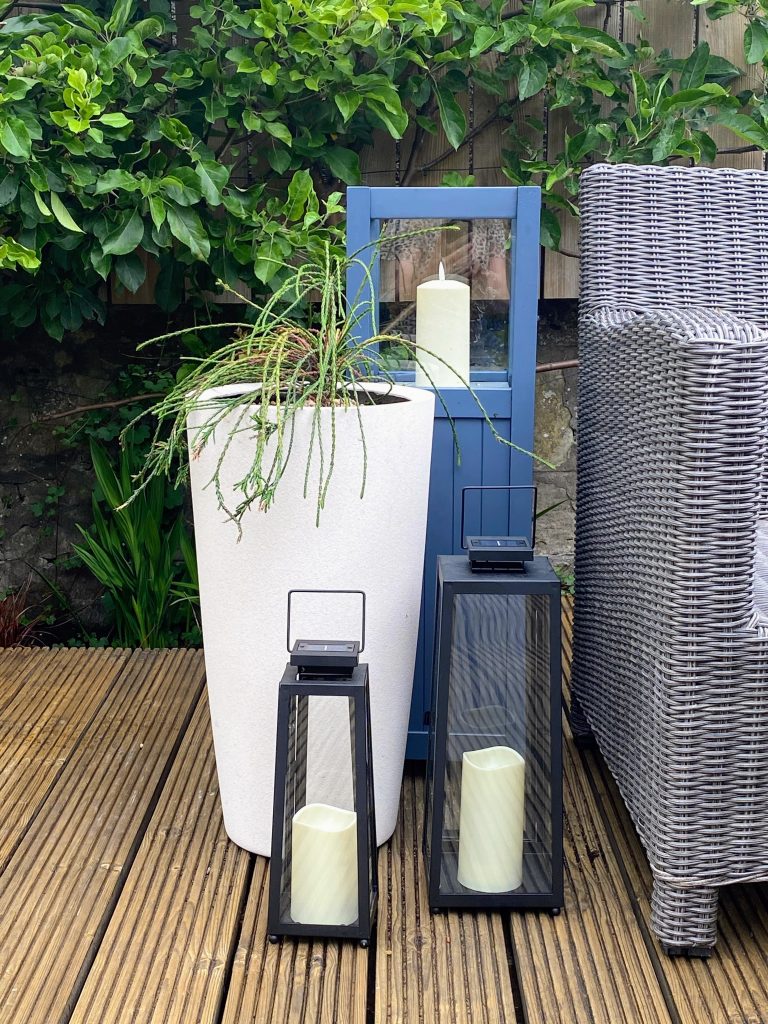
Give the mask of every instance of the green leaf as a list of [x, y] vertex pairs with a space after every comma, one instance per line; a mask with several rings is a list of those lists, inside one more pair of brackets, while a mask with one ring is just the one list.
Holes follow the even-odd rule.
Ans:
[[550, 249], [558, 249], [561, 237], [561, 229], [560, 224], [555, 214], [548, 209], [542, 208], [541, 213], [540, 232], [541, 244]]
[[229, 179], [229, 168], [213, 161], [200, 161], [195, 169], [202, 193], [210, 205], [215, 205], [221, 204], [221, 194]]
[[361, 98], [359, 94], [353, 92], [337, 94], [334, 97], [335, 104], [341, 113], [345, 123], [349, 121], [356, 111], [360, 104]]
[[19, 188], [19, 180], [10, 169], [0, 182], [0, 207], [7, 205], [15, 199]]
[[155, 227], [158, 231], [166, 220], [166, 210], [165, 205], [161, 197], [157, 196], [149, 196], [149, 202], [150, 214]]
[[742, 114], [727, 111], [721, 113], [717, 118], [717, 123], [721, 124], [728, 128], [741, 138], [755, 145], [764, 150], [768, 150], [768, 131], [765, 126], [757, 123], [749, 116]]
[[309, 197], [313, 191], [313, 184], [309, 170], [299, 170], [294, 174], [288, 187], [288, 201], [286, 205], [285, 212], [289, 220], [296, 221], [302, 217]]
[[99, 122], [114, 128], [121, 128], [132, 124], [132, 121], [122, 113], [118, 112], [104, 114], [98, 118]]
[[192, 208], [173, 205], [168, 207], [167, 214], [168, 224], [173, 235], [188, 248], [198, 260], [207, 260], [210, 255], [210, 240], [197, 213]]
[[128, 23], [134, 8], [134, 0], [116, 0], [110, 17], [106, 24], [107, 29], [114, 34], [121, 34]]
[[52, 192], [50, 195], [50, 204], [52, 213], [61, 226], [72, 232], [79, 234], [85, 234], [72, 217], [64, 204], [57, 194]]
[[754, 19], [748, 25], [744, 34], [744, 48], [746, 63], [751, 64], [762, 63], [768, 51], [768, 30], [762, 20]]
[[674, 118], [664, 122], [653, 146], [652, 155], [654, 162], [660, 163], [667, 159], [677, 148], [685, 136], [686, 124], [684, 120], [678, 118]]
[[0, 124], [0, 143], [11, 156], [26, 159], [31, 156], [31, 137], [26, 124], [19, 117], [11, 116]]
[[361, 177], [360, 167], [358, 154], [351, 150], [343, 147], [333, 146], [323, 151], [322, 156], [334, 176], [349, 185], [359, 184]]
[[245, 109], [242, 116], [243, 124], [246, 130], [252, 132], [261, 132], [264, 127], [264, 123], [263, 119], [250, 109]]
[[110, 170], [101, 175], [96, 183], [94, 190], [94, 194], [99, 195], [108, 192], [120, 190], [128, 192], [132, 192], [138, 190], [140, 186], [140, 180], [135, 176], [129, 172], [124, 170]]
[[120, 221], [105, 237], [102, 243], [103, 254], [120, 255], [126, 255], [136, 249], [141, 242], [144, 232], [144, 226], [143, 221], [138, 211], [130, 212], [125, 211]]
[[455, 150], [460, 147], [466, 134], [466, 118], [464, 112], [451, 92], [442, 83], [438, 82], [434, 84], [441, 124], [449, 143]]
[[543, 89], [546, 84], [548, 75], [548, 67], [545, 61], [538, 55], [524, 55], [521, 59], [521, 67], [518, 78], [518, 89], [519, 99], [523, 100], [534, 95]]
[[34, 199], [38, 209], [44, 217], [48, 217], [52, 216], [51, 210], [44, 201], [41, 195], [36, 188], [34, 191]]
[[379, 101], [367, 96], [367, 105], [369, 109], [382, 123], [385, 129], [389, 132], [390, 136], [396, 139], [401, 139], [408, 125], [408, 115], [403, 109], [395, 115], [389, 108]]
[[470, 57], [474, 58], [488, 50], [503, 37], [503, 32], [493, 26], [487, 25], [482, 25], [475, 30], [472, 45], [470, 49]]
[[557, 34], [565, 41], [580, 49], [586, 49], [598, 54], [610, 57], [625, 56], [625, 50], [621, 43], [606, 33], [596, 29], [583, 27], [579, 28], [573, 27], [557, 29]]
[[680, 82], [680, 89], [685, 90], [698, 87], [704, 84], [710, 60], [710, 49], [708, 43], [702, 41], [694, 50], [684, 63], [681, 73]]
[[265, 131], [282, 142], [288, 147], [292, 146], [292, 137], [288, 128], [284, 125], [278, 122], [265, 122], [264, 127]]
[[728, 96], [727, 92], [722, 86], [713, 83], [703, 85], [694, 89], [684, 90], [667, 97], [660, 102], [658, 110], [662, 113], [667, 113], [687, 107], [704, 107], [709, 106]]
[[289, 152], [285, 149], [281, 147], [277, 148], [268, 148], [266, 154], [268, 162], [274, 171], [278, 174], [284, 174], [290, 166], [292, 157]]
[[146, 265], [137, 252], [126, 255], [120, 256], [114, 261], [114, 268], [119, 281], [128, 292], [135, 293], [144, 282], [146, 278]]

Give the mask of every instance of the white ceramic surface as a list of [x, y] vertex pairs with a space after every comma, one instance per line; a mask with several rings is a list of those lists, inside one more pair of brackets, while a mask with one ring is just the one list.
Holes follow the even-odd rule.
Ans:
[[[315, 453], [308, 498], [302, 497], [312, 412], [304, 409], [297, 416], [293, 454], [269, 512], [252, 509], [244, 517], [242, 535], [219, 507], [211, 480], [228, 432], [226, 420], [217, 426], [214, 439], [192, 457], [190, 467], [208, 691], [225, 828], [236, 844], [264, 856], [270, 853], [277, 689], [287, 660], [285, 628], [287, 591], [294, 588], [348, 588], [366, 591], [368, 608], [367, 644], [363, 658], [370, 664], [374, 771], [378, 843], [388, 840], [396, 824], [408, 723], [420, 607], [435, 395], [415, 388], [395, 387], [391, 393], [402, 401], [361, 407], [367, 453], [367, 480], [361, 500], [363, 449], [357, 412], [337, 410], [335, 468], [319, 527], [315, 525], [318, 461]], [[349, 792], [349, 732], [337, 710], [327, 728], [310, 728], [310, 752], [316, 769], [308, 799], [349, 806], [334, 788]], [[353, 639], [358, 635], [359, 599], [296, 601], [294, 638]], [[225, 495], [242, 478], [252, 459], [254, 437], [244, 430], [235, 437], [223, 463], [222, 480]], [[190, 413], [188, 428], [192, 448], [196, 430], [210, 414], [202, 407]], [[232, 387], [204, 396], [207, 400], [257, 390]], [[323, 410], [326, 452], [330, 449], [330, 410]], [[370, 390], [389, 392], [388, 385], [373, 385]]]

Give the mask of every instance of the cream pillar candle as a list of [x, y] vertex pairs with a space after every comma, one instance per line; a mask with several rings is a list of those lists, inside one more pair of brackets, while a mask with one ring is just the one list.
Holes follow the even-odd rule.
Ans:
[[[443, 265], [441, 261], [438, 279], [424, 282], [416, 289], [416, 344], [428, 351], [417, 351], [418, 358], [429, 373], [430, 380], [422, 368], [417, 364], [414, 383], [421, 386], [462, 387], [461, 380], [450, 370], [455, 370], [465, 381], [469, 381], [470, 365], [470, 286], [460, 281], [446, 279]], [[433, 352], [445, 362], [433, 357], [429, 352]]]
[[291, 894], [291, 916], [294, 922], [305, 924], [346, 925], [354, 923], [358, 917], [357, 817], [355, 812], [320, 803], [306, 805], [294, 815], [292, 827]]
[[525, 760], [517, 751], [504, 745], [463, 753], [461, 791], [458, 868], [458, 879], [461, 884], [475, 891], [493, 893], [514, 890], [522, 884], [523, 870], [524, 799], [525, 787]]

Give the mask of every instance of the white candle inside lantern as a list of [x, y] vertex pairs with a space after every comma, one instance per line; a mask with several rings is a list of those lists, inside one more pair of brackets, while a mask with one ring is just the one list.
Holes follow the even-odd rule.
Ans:
[[294, 922], [303, 924], [352, 925], [358, 917], [357, 824], [357, 813], [325, 804], [307, 804], [294, 815], [292, 827], [291, 894], [291, 916]]
[[516, 889], [522, 884], [523, 872], [524, 797], [525, 791], [525, 760], [517, 751], [504, 745], [463, 753], [461, 791], [458, 868], [458, 880], [463, 885], [478, 892], [499, 893]]
[[464, 381], [469, 381], [470, 365], [470, 286], [463, 282], [445, 279], [444, 263], [440, 262], [438, 279], [424, 282], [416, 288], [416, 331], [417, 355], [424, 368], [416, 364], [415, 383], [422, 386], [453, 387], [462, 387], [461, 381], [452, 370], [456, 371]]

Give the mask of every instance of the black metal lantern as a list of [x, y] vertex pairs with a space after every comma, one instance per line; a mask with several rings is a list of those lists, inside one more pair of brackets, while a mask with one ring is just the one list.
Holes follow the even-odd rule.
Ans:
[[[435, 666], [427, 774], [424, 847], [430, 907], [540, 907], [557, 912], [563, 904], [560, 619], [560, 582], [546, 558], [534, 557], [536, 488], [466, 488], [462, 495], [462, 541], [468, 556], [441, 556], [438, 560]], [[468, 496], [481, 523], [483, 500], [500, 501], [499, 491], [524, 491], [533, 495], [530, 536], [464, 536], [464, 520]]]
[[[365, 643], [365, 595], [360, 591], [293, 590], [288, 594], [288, 649], [291, 657], [279, 685], [272, 849], [269, 890], [268, 933], [272, 942], [280, 936], [346, 938], [369, 944], [377, 902], [376, 841], [372, 763], [368, 666], [358, 662]], [[361, 641], [298, 640], [291, 646], [291, 597], [300, 594], [359, 594], [363, 600]]]

